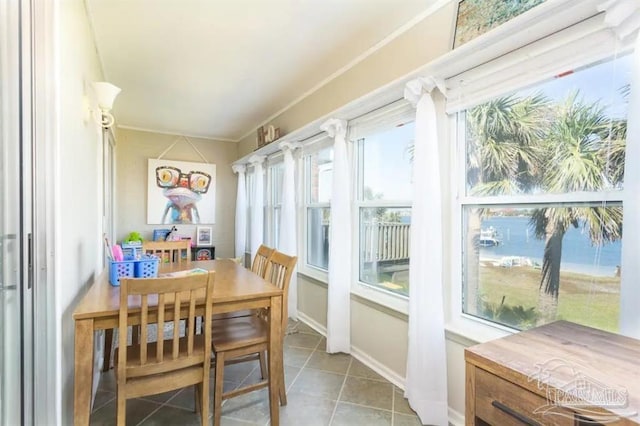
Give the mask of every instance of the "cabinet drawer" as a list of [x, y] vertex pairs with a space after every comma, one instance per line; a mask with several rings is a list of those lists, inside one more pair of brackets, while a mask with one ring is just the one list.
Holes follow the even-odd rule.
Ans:
[[565, 415], [549, 414], [533, 414], [535, 410], [548, 405], [547, 399], [531, 392], [521, 387], [476, 367], [475, 372], [476, 399], [475, 404], [476, 416], [491, 425], [501, 426], [542, 425], [574, 426], [573, 412], [555, 407], [553, 413], [563, 411]]

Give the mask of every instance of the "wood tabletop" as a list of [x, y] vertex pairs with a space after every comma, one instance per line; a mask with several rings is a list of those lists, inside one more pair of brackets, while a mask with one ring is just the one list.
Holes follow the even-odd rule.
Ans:
[[640, 413], [640, 340], [630, 338], [564, 321], [558, 321], [547, 325], [467, 348], [464, 353], [466, 361], [498, 376], [503, 377], [543, 397], [548, 386], [558, 389], [566, 389], [568, 385], [577, 380], [583, 380], [596, 387], [600, 386], [608, 390], [618, 390], [627, 393], [628, 406], [622, 411]]
[[[191, 261], [180, 264], [164, 264], [160, 266], [159, 274], [198, 268], [216, 272], [213, 296], [214, 303], [238, 301], [260, 297], [281, 295], [282, 290], [232, 260], [226, 259], [221, 260], [199, 261]], [[97, 279], [81, 300], [74, 311], [73, 316], [74, 320], [90, 318], [110, 317], [118, 314], [120, 288], [109, 283], [108, 271], [104, 271]]]

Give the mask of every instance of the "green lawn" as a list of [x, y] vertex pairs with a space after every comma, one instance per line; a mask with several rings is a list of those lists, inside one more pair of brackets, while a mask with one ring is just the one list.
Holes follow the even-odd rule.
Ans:
[[[558, 318], [614, 332], [618, 331], [618, 323], [620, 288], [620, 277], [598, 277], [568, 272], [561, 272], [561, 282], [558, 306]], [[495, 308], [500, 306], [504, 298], [504, 306], [510, 309], [520, 306], [525, 310], [536, 307], [541, 270], [529, 266], [506, 268], [484, 264], [480, 269], [480, 293], [483, 301]], [[520, 328], [528, 328], [532, 324], [520, 324]]]

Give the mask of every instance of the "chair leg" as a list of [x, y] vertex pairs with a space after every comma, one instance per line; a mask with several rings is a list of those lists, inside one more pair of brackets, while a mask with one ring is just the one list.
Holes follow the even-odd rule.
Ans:
[[282, 359], [280, 368], [279, 387], [279, 393], [280, 405], [283, 406], [287, 405], [286, 387], [285, 383], [284, 370], [284, 363]]
[[268, 371], [266, 361], [266, 353], [267, 352], [263, 351], [259, 353], [259, 359], [261, 374], [261, 379], [266, 380], [268, 376]]
[[215, 378], [214, 401], [214, 419], [213, 426], [220, 426], [221, 422], [221, 408], [222, 402], [224, 367], [225, 361], [223, 352], [218, 352], [220, 353], [216, 353], [215, 370]]
[[105, 329], [104, 359], [102, 372], [106, 372], [110, 369], [111, 357], [113, 342], [114, 329]]
[[201, 411], [200, 409], [201, 418], [201, 422], [202, 426], [208, 426], [209, 422], [208, 420], [209, 414], [209, 387], [208, 383], [202, 383], [198, 386], [200, 386], [200, 403]]
[[126, 399], [123, 391], [117, 391], [117, 426], [125, 426], [126, 422]]

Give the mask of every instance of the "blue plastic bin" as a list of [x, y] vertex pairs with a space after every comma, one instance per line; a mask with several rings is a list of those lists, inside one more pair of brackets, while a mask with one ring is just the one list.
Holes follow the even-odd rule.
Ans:
[[139, 278], [144, 278], [157, 277], [158, 273], [159, 262], [159, 258], [157, 256], [149, 255], [145, 255], [140, 259], [134, 261], [134, 277]]
[[143, 256], [142, 243], [140, 242], [133, 242], [131, 243], [122, 243], [121, 246], [123, 253], [125, 259], [139, 259]]
[[110, 261], [109, 266], [109, 280], [111, 285], [116, 286], [120, 285], [119, 279], [122, 277], [134, 277], [135, 263], [133, 260], [127, 260], [123, 261]]

